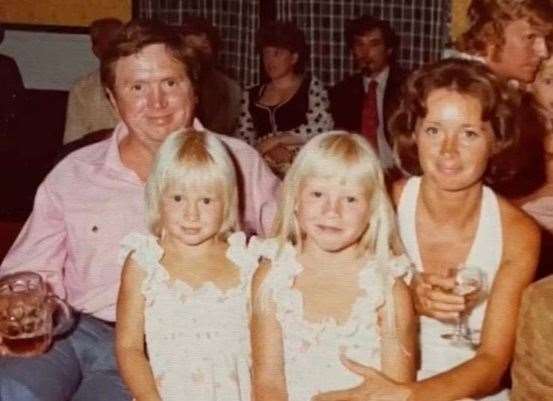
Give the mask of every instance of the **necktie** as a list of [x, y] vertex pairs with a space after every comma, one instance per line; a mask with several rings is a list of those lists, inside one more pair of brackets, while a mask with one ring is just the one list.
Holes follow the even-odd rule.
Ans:
[[374, 80], [371, 80], [364, 98], [362, 112], [362, 119], [361, 132], [375, 147], [377, 142], [377, 130], [379, 122], [378, 120], [377, 101], [377, 96], [376, 91], [378, 83]]

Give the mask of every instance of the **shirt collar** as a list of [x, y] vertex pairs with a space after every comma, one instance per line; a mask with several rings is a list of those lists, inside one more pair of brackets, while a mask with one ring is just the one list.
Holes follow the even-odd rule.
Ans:
[[[119, 171], [131, 171], [122, 163], [119, 147], [120, 142], [129, 135], [129, 130], [125, 123], [121, 121], [115, 128], [111, 137], [110, 138], [110, 143], [106, 154], [105, 165], [107, 167]], [[206, 129], [198, 119], [194, 118], [192, 126], [194, 130], [201, 131], [206, 131]]]
[[377, 74], [369, 77], [363, 75], [363, 83], [364, 91], [367, 92], [368, 88], [370, 82], [374, 80], [378, 83], [377, 90], [383, 90], [387, 81], [389, 75], [390, 69], [389, 65]]

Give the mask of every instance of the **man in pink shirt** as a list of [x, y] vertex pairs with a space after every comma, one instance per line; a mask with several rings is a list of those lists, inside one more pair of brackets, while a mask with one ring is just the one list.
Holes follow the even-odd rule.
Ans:
[[[31, 359], [0, 357], [0, 399], [14, 401], [104, 400], [117, 401], [131, 398], [118, 375], [113, 354], [113, 328], [122, 261], [118, 256], [120, 240], [130, 231], [146, 232], [143, 201], [144, 184], [149, 174], [156, 151], [170, 132], [183, 127], [204, 128], [193, 118], [196, 101], [195, 89], [198, 73], [196, 61], [183, 48], [178, 37], [166, 26], [149, 22], [131, 22], [122, 29], [101, 65], [102, 81], [122, 120], [110, 138], [72, 153], [58, 164], [38, 188], [33, 211], [18, 238], [4, 260], [0, 270], [1, 275], [23, 270], [48, 271], [55, 291], [78, 311], [79, 319], [74, 330], [63, 339], [58, 339], [50, 351], [39, 357]], [[273, 217], [279, 182], [252, 147], [236, 139], [222, 136], [235, 160], [241, 183], [243, 226], [250, 232], [265, 233]]]

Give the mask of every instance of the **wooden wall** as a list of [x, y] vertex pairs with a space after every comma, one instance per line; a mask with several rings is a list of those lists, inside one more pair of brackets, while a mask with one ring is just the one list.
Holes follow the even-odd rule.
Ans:
[[75, 27], [86, 27], [95, 19], [106, 17], [115, 17], [125, 21], [130, 20], [132, 13], [132, 0], [0, 0], [0, 19], [3, 23], [12, 24], [49, 25]]

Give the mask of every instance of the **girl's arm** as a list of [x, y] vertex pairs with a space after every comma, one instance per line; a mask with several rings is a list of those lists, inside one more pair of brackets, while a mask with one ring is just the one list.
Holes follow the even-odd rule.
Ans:
[[417, 333], [417, 320], [414, 312], [410, 293], [409, 289], [403, 280], [397, 279], [394, 284], [393, 289], [395, 328], [394, 332], [390, 332], [390, 325], [386, 323], [386, 306], [379, 311], [382, 313], [383, 319], [381, 341], [381, 371], [388, 377], [395, 381], [404, 383], [414, 381], [416, 377]]
[[252, 360], [252, 378], [254, 401], [288, 401], [286, 386], [284, 367], [284, 355], [281, 326], [276, 318], [276, 307], [271, 301], [266, 305], [262, 305], [260, 288], [270, 268], [264, 261], [257, 270], [254, 276], [252, 286], [252, 299], [253, 305], [251, 325]]
[[116, 344], [115, 348], [118, 367], [123, 380], [137, 401], [162, 401], [157, 389], [152, 371], [144, 351], [144, 298], [140, 290], [145, 275], [142, 270], [132, 258], [128, 257], [124, 264], [117, 305]]

